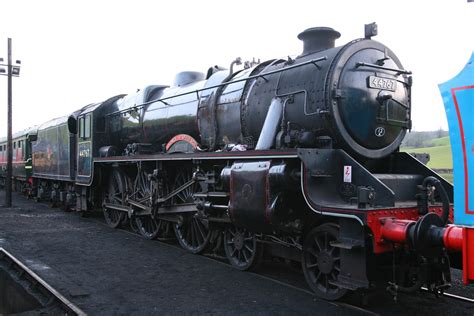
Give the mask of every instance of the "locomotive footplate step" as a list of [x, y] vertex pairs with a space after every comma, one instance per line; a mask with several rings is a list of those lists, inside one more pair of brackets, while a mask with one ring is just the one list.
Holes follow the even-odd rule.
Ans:
[[[57, 209], [50, 209], [47, 205], [37, 204], [18, 195], [14, 195], [14, 208], [0, 208], [0, 246], [13, 254], [30, 269], [87, 314], [202, 314], [312, 314], [316, 311], [323, 315], [365, 314], [364, 312], [345, 306], [322, 301], [303, 291], [277, 283], [265, 278], [256, 278], [254, 274], [241, 272], [206, 257], [190, 254], [179, 248], [155, 241], [146, 240], [127, 231], [111, 229], [104, 224], [100, 215], [84, 218], [76, 213], [67, 213]], [[0, 189], [0, 202], [4, 197], [4, 191]]]

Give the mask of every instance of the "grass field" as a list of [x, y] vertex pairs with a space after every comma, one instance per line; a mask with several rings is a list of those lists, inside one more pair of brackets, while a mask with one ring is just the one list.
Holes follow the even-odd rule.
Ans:
[[450, 143], [449, 136], [445, 136], [447, 137], [437, 138], [432, 140], [427, 143], [427, 146], [450, 146]]
[[404, 147], [400, 149], [405, 152], [414, 153], [426, 153], [430, 154], [430, 160], [427, 166], [431, 168], [438, 169], [453, 169], [451, 149], [449, 137], [443, 137], [441, 138], [433, 139], [426, 143], [426, 147], [416, 148], [408, 147]]
[[[404, 147], [400, 150], [410, 153], [426, 153], [430, 154], [430, 160], [427, 165], [429, 167], [435, 169], [451, 169], [453, 168], [451, 148], [450, 144], [449, 137], [444, 137], [438, 138], [425, 142], [425, 147], [418, 148], [408, 147]], [[453, 181], [453, 173], [441, 173], [440, 175], [448, 181], [452, 183]]]

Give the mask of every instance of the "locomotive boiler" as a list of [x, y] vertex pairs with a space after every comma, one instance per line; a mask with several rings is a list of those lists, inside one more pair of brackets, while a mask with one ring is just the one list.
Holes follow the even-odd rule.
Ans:
[[[393, 52], [383, 45], [370, 39], [356, 40], [339, 47], [334, 47], [335, 41], [341, 34], [330, 28], [319, 27], [306, 30], [297, 36], [304, 42], [304, 50], [297, 58], [285, 60], [270, 60], [237, 72], [222, 70], [217, 67], [210, 68], [206, 75], [196, 72], [184, 72], [177, 75], [174, 87], [158, 86], [146, 87], [145, 96], [138, 104], [132, 95], [119, 102], [118, 111], [126, 116], [116, 116], [123, 124], [116, 124], [122, 140], [122, 146], [133, 143], [159, 144], [166, 143], [176, 134], [185, 134], [195, 138], [204, 149], [215, 150], [230, 144], [243, 144], [249, 149], [260, 150], [274, 148], [317, 147], [330, 141], [338, 148], [342, 148], [361, 157], [372, 158], [385, 157], [397, 149], [410, 125], [410, 93], [411, 79]], [[137, 111], [127, 113], [134, 106]]]
[[[366, 25], [365, 37], [335, 47], [338, 31], [325, 27], [309, 28], [298, 35], [305, 48], [298, 57], [255, 62], [233, 61], [228, 69], [217, 66], [210, 67], [206, 73], [185, 71], [177, 75], [173, 86], [149, 85], [131, 95], [120, 95], [83, 107], [61, 122], [58, 138], [71, 140], [71, 174], [67, 183], [56, 177], [43, 178], [33, 170], [33, 191], [40, 198], [60, 199], [61, 205], [84, 213], [100, 207], [107, 223], [114, 228], [126, 224], [146, 238], [169, 238], [173, 232], [181, 247], [193, 253], [208, 251], [225, 255], [233, 266], [242, 270], [253, 269], [265, 255], [300, 263], [307, 282], [318, 296], [331, 300], [339, 299], [349, 291], [369, 290], [381, 284], [393, 293], [415, 291], [424, 285], [437, 294], [450, 285], [450, 267], [462, 266], [461, 254], [465, 240], [462, 228], [451, 225], [453, 186], [410, 155], [399, 151], [400, 144], [411, 124], [411, 75], [388, 47], [371, 39], [376, 33], [376, 24]], [[50, 145], [39, 132], [33, 150], [33, 160], [39, 144]]]

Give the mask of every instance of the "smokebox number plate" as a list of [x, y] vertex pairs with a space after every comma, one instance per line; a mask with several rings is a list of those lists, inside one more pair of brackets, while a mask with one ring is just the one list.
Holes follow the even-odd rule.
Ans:
[[378, 77], [376, 76], [369, 76], [368, 80], [368, 84], [370, 88], [380, 89], [394, 91], [396, 90], [396, 81], [392, 79]]

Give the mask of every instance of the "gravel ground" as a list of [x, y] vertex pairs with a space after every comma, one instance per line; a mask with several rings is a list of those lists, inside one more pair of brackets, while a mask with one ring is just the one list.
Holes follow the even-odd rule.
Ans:
[[[417, 293], [413, 295], [399, 295], [397, 303], [384, 291], [373, 293], [367, 299], [368, 304], [362, 304], [361, 296], [351, 295], [342, 302], [334, 303], [322, 301], [310, 294], [301, 272], [282, 264], [268, 263], [261, 267], [256, 274], [237, 271], [227, 265], [203, 256], [192, 255], [177, 247], [166, 243], [146, 240], [130, 232], [110, 229], [98, 218], [81, 218], [77, 213], [65, 213], [57, 209], [51, 209], [42, 204], [37, 204], [18, 195], [14, 195], [14, 208], [0, 208], [0, 246], [9, 251], [87, 313], [92, 314], [111, 314], [218, 315], [249, 314], [270, 315], [354, 315], [372, 313], [387, 315], [474, 315], [474, 305], [445, 298], [437, 298], [427, 293]], [[460, 287], [460, 272], [453, 269], [454, 285], [450, 292], [474, 298], [474, 286]], [[4, 199], [4, 191], [0, 190], [0, 206]]]
[[[95, 219], [82, 218], [76, 213], [67, 213], [30, 201], [14, 194], [14, 208], [0, 208], [0, 245], [19, 259], [85, 312], [91, 314], [141, 314], [180, 315], [249, 314], [256, 315], [278, 314], [307, 315], [317, 313], [323, 315], [337, 315], [362, 314], [362, 312], [349, 307], [319, 300], [304, 292], [251, 274], [237, 271], [231, 267], [202, 256], [192, 255], [181, 249], [163, 243], [150, 241], [124, 231], [110, 229]], [[4, 192], [0, 190], [0, 201], [3, 201]]]

